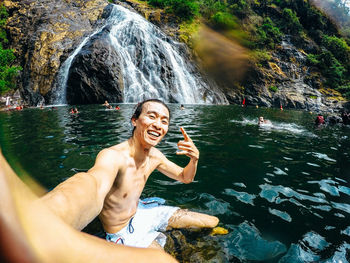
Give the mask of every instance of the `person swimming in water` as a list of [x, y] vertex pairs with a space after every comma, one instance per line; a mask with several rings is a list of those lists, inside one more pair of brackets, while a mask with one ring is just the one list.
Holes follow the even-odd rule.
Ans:
[[325, 123], [325, 121], [323, 116], [319, 113], [315, 120], [315, 124], [318, 125], [326, 124]]
[[[184, 139], [177, 143], [179, 150], [175, 154], [189, 156], [189, 163], [183, 168], [169, 160], [155, 147], [168, 132], [170, 120], [170, 111], [167, 105], [156, 99], [150, 99], [138, 104], [134, 113], [131, 118], [133, 129], [131, 137], [124, 142], [102, 150], [97, 156], [94, 166], [85, 173], [79, 173], [63, 182], [42, 198], [49, 207], [66, 222], [78, 229], [83, 228], [98, 215], [105, 231], [107, 240], [119, 244], [141, 247], [154, 247], [159, 248], [165, 244], [164, 235], [160, 232], [170, 228], [214, 228], [219, 222], [218, 217], [164, 205], [162, 200], [157, 199], [146, 202], [139, 201], [147, 180], [153, 171], [157, 170], [170, 178], [187, 184], [193, 181], [196, 173], [199, 157], [199, 151], [190, 137], [184, 129], [180, 128]], [[85, 210], [84, 216], [76, 216], [76, 210]], [[84, 187], [88, 188], [94, 195], [85, 195]]]
[[265, 125], [263, 124], [267, 125], [271, 125], [272, 124], [271, 121], [267, 120], [265, 120], [261, 115], [258, 119], [258, 125]]

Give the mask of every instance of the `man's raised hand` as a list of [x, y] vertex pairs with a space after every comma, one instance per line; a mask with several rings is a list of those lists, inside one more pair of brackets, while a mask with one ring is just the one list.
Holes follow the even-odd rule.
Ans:
[[195, 161], [199, 159], [199, 152], [197, 148], [191, 139], [186, 132], [183, 127], [180, 127], [180, 129], [184, 137], [184, 140], [180, 140], [177, 144], [180, 151], [177, 151], [176, 154], [179, 155], [185, 155], [189, 157], [193, 160], [195, 160]]

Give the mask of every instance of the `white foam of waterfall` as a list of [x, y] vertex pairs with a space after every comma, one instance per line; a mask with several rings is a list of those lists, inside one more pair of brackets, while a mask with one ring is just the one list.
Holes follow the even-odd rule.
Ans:
[[[156, 97], [168, 101], [171, 94], [172, 99], [178, 102], [191, 104], [192, 103], [204, 103], [202, 96], [198, 94], [198, 88], [204, 85], [201, 81], [191, 74], [179, 52], [177, 46], [178, 44], [169, 40], [164, 33], [141, 16], [121, 6], [115, 6], [111, 15], [115, 19], [112, 27], [110, 31], [110, 37], [113, 44], [121, 57], [122, 63], [122, 69], [124, 84], [124, 102], [136, 102], [142, 99]], [[166, 80], [160, 78], [165, 63], [169, 66], [171, 82], [172, 87], [170, 91]]]

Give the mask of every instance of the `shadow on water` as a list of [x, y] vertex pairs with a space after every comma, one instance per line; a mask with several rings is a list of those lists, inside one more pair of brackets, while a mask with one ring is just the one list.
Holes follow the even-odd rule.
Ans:
[[[168, 204], [219, 216], [221, 225], [229, 230], [229, 234], [222, 236], [211, 236], [209, 230], [176, 230], [167, 232], [168, 238], [167, 251], [183, 262], [347, 262], [350, 254], [350, 184], [349, 127], [337, 126], [313, 127], [315, 115], [306, 112], [270, 109], [243, 108], [236, 106], [216, 106], [186, 105], [183, 111], [176, 105], [171, 105], [172, 117], [168, 134], [158, 147], [169, 159], [181, 165], [186, 165], [188, 158], [175, 155], [178, 140], [183, 139], [178, 127], [183, 126], [200, 150], [200, 160], [197, 175], [194, 182], [188, 185], [175, 182], [156, 172], [149, 179], [142, 197], [158, 196], [167, 200]], [[17, 172], [26, 171], [49, 190], [76, 172], [88, 170], [93, 164], [96, 156], [101, 149], [125, 141], [131, 134], [130, 118], [134, 105], [121, 103], [121, 110], [107, 110], [98, 105], [78, 106], [80, 114], [70, 114], [68, 106], [54, 109], [26, 109], [21, 112], [1, 112], [1, 129], [0, 140], [3, 153]], [[103, 238], [103, 231], [97, 218], [84, 231]], [[272, 121], [272, 126], [258, 127], [257, 120], [260, 115]]]

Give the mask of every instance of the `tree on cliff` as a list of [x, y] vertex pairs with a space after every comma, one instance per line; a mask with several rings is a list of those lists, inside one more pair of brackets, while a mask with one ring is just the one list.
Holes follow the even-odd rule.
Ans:
[[14, 62], [15, 56], [12, 49], [5, 49], [3, 48], [8, 42], [5, 29], [6, 20], [8, 16], [5, 8], [1, 3], [0, 8], [0, 95], [10, 90], [15, 88], [15, 78], [18, 73], [21, 69], [21, 67], [11, 65]]

